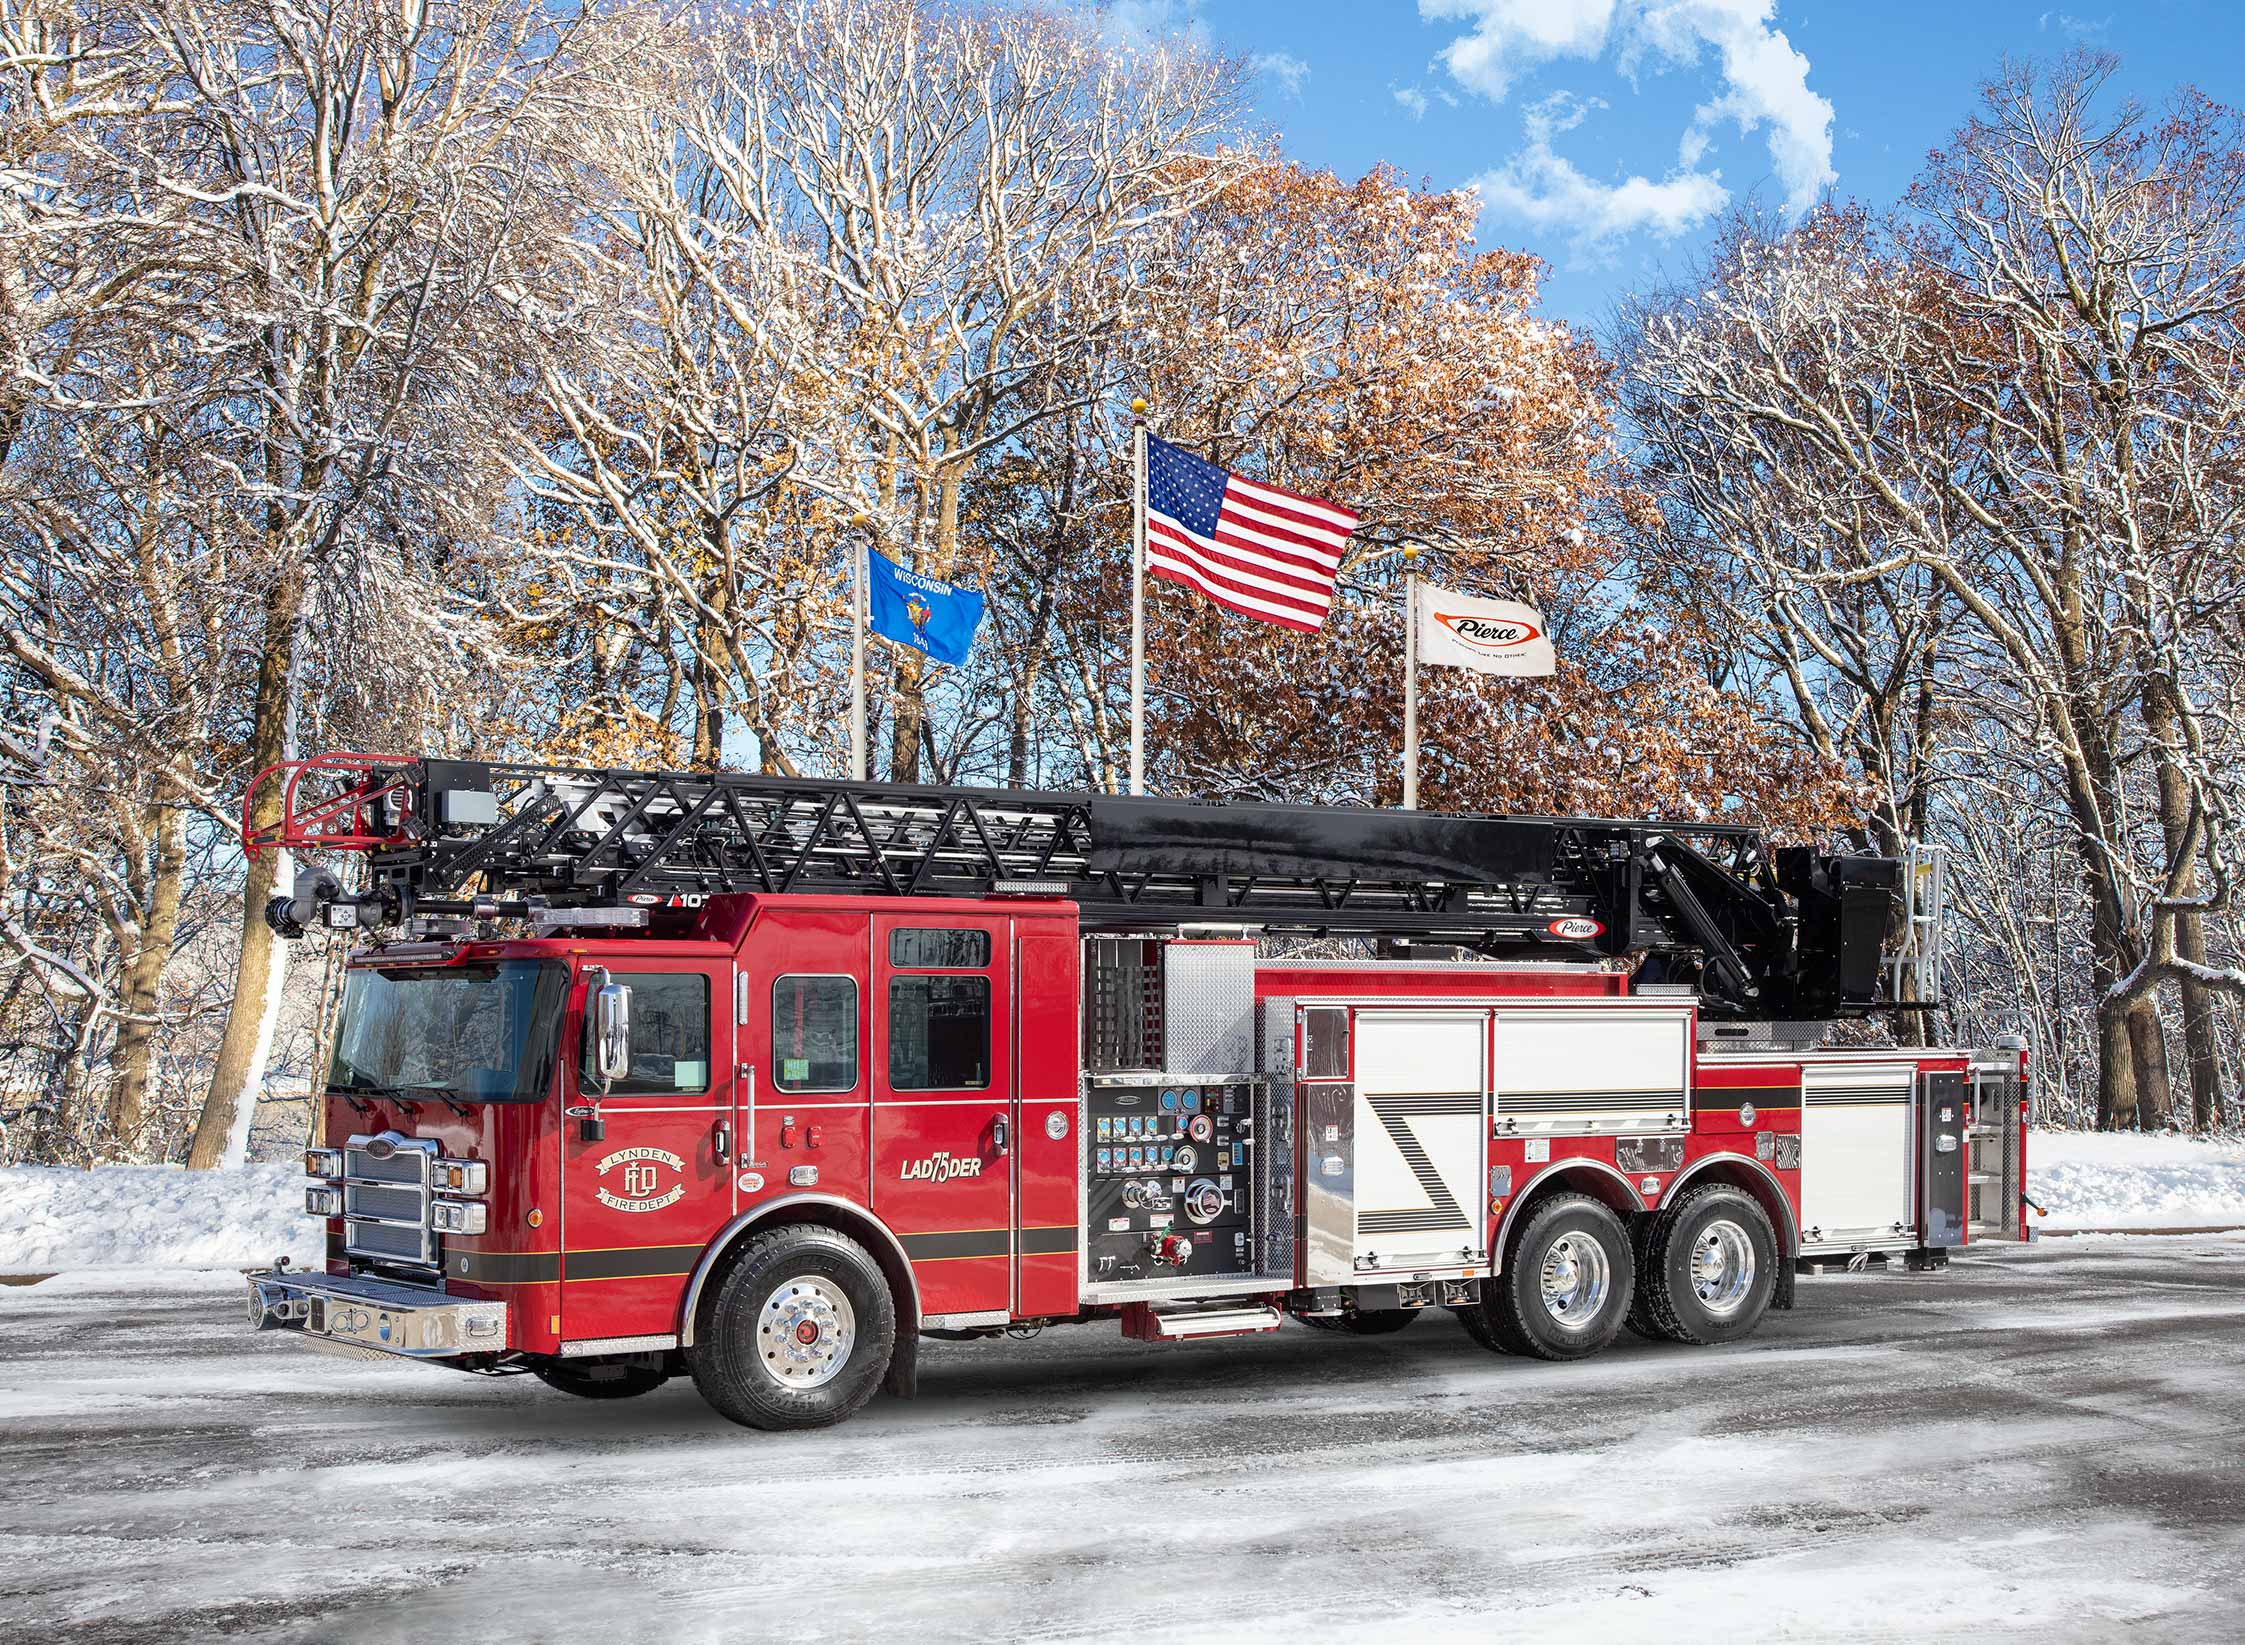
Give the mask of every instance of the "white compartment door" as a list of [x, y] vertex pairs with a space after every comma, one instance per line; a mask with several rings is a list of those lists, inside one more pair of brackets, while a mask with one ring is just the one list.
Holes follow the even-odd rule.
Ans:
[[1805, 1245], [1898, 1240], [1911, 1231], [1911, 1145], [1915, 1068], [1911, 1063], [1819, 1066], [1811, 1063], [1803, 1071], [1801, 1220]]
[[1480, 1261], [1483, 1185], [1487, 1154], [1486, 1065], [1489, 1022], [1488, 1012], [1368, 1009], [1356, 1014], [1355, 1171], [1355, 1273], [1424, 1269]]
[[1688, 1129], [1687, 1077], [1692, 1047], [1692, 1020], [1690, 1010], [1508, 1009], [1498, 1011], [1496, 1030], [1497, 1114], [1508, 1134], [1543, 1135], [1673, 1132]]

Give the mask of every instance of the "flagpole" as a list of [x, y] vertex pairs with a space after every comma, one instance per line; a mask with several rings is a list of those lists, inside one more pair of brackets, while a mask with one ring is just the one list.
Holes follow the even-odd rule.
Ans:
[[1418, 780], [1419, 746], [1417, 689], [1417, 637], [1416, 560], [1420, 551], [1418, 545], [1407, 545], [1403, 550], [1405, 569], [1403, 584], [1405, 644], [1403, 787], [1403, 809], [1418, 809]]
[[1133, 428], [1132, 609], [1130, 704], [1130, 763], [1129, 792], [1135, 796], [1144, 794], [1144, 579], [1146, 552], [1146, 400], [1136, 399], [1132, 402]]
[[852, 778], [861, 783], [868, 779], [867, 710], [865, 687], [866, 557], [870, 542], [870, 516], [861, 512], [853, 515], [848, 522], [853, 531], [852, 568], [852, 634], [850, 726]]

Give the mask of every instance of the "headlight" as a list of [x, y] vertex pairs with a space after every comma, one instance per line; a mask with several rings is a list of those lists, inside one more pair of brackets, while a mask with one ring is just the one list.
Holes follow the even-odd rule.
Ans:
[[477, 1235], [484, 1233], [487, 1227], [487, 1208], [483, 1205], [440, 1200], [432, 1203], [429, 1223], [436, 1232], [448, 1234]]
[[340, 1178], [344, 1173], [342, 1150], [326, 1148], [309, 1148], [304, 1151], [304, 1164], [305, 1174], [310, 1177], [326, 1179]]
[[484, 1162], [441, 1159], [434, 1163], [431, 1170], [430, 1182], [432, 1189], [473, 1196], [482, 1195], [488, 1188], [488, 1166]]
[[305, 1189], [305, 1210], [308, 1215], [319, 1217], [333, 1217], [341, 1215], [343, 1210], [341, 1189], [330, 1186], [312, 1186]]

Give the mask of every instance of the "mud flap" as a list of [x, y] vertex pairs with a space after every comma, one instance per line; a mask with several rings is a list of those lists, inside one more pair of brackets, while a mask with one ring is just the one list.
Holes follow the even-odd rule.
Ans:
[[1776, 1279], [1769, 1306], [1773, 1310], [1791, 1311], [1795, 1306], [1798, 1272], [1798, 1262], [1784, 1262], [1779, 1264]]
[[889, 1366], [883, 1382], [884, 1391], [893, 1397], [912, 1400], [917, 1395], [917, 1351], [920, 1336], [916, 1331], [900, 1330], [895, 1341]]

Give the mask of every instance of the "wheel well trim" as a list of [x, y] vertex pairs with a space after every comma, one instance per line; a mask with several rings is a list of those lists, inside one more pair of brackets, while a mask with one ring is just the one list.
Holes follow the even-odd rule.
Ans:
[[1615, 1166], [1593, 1158], [1578, 1157], [1552, 1162], [1546, 1170], [1540, 1172], [1515, 1196], [1500, 1220], [1490, 1250], [1491, 1273], [1501, 1271], [1508, 1232], [1526, 1206], [1541, 1199], [1545, 1189], [1585, 1173], [1610, 1178], [1617, 1183], [1640, 1212], [1646, 1207], [1634, 1183]]
[[1762, 1162], [1748, 1155], [1726, 1151], [1705, 1156], [1687, 1166], [1670, 1185], [1662, 1200], [1663, 1205], [1670, 1202], [1698, 1175], [1717, 1165], [1735, 1165], [1744, 1167], [1767, 1187], [1783, 1214], [1777, 1232], [1785, 1243], [1781, 1259], [1797, 1255], [1801, 1242], [1796, 1213], [1780, 1179]]
[[683, 1297], [678, 1339], [680, 1348], [694, 1347], [700, 1299], [708, 1279], [725, 1253], [749, 1230], [783, 1212], [809, 1206], [841, 1212], [854, 1226], [871, 1230], [885, 1246], [903, 1276], [909, 1296], [898, 1300], [909, 1305], [909, 1321], [916, 1330], [921, 1317], [921, 1303], [916, 1273], [898, 1237], [864, 1207], [832, 1194], [799, 1193], [783, 1196], [735, 1216], [712, 1239], [694, 1269]]

